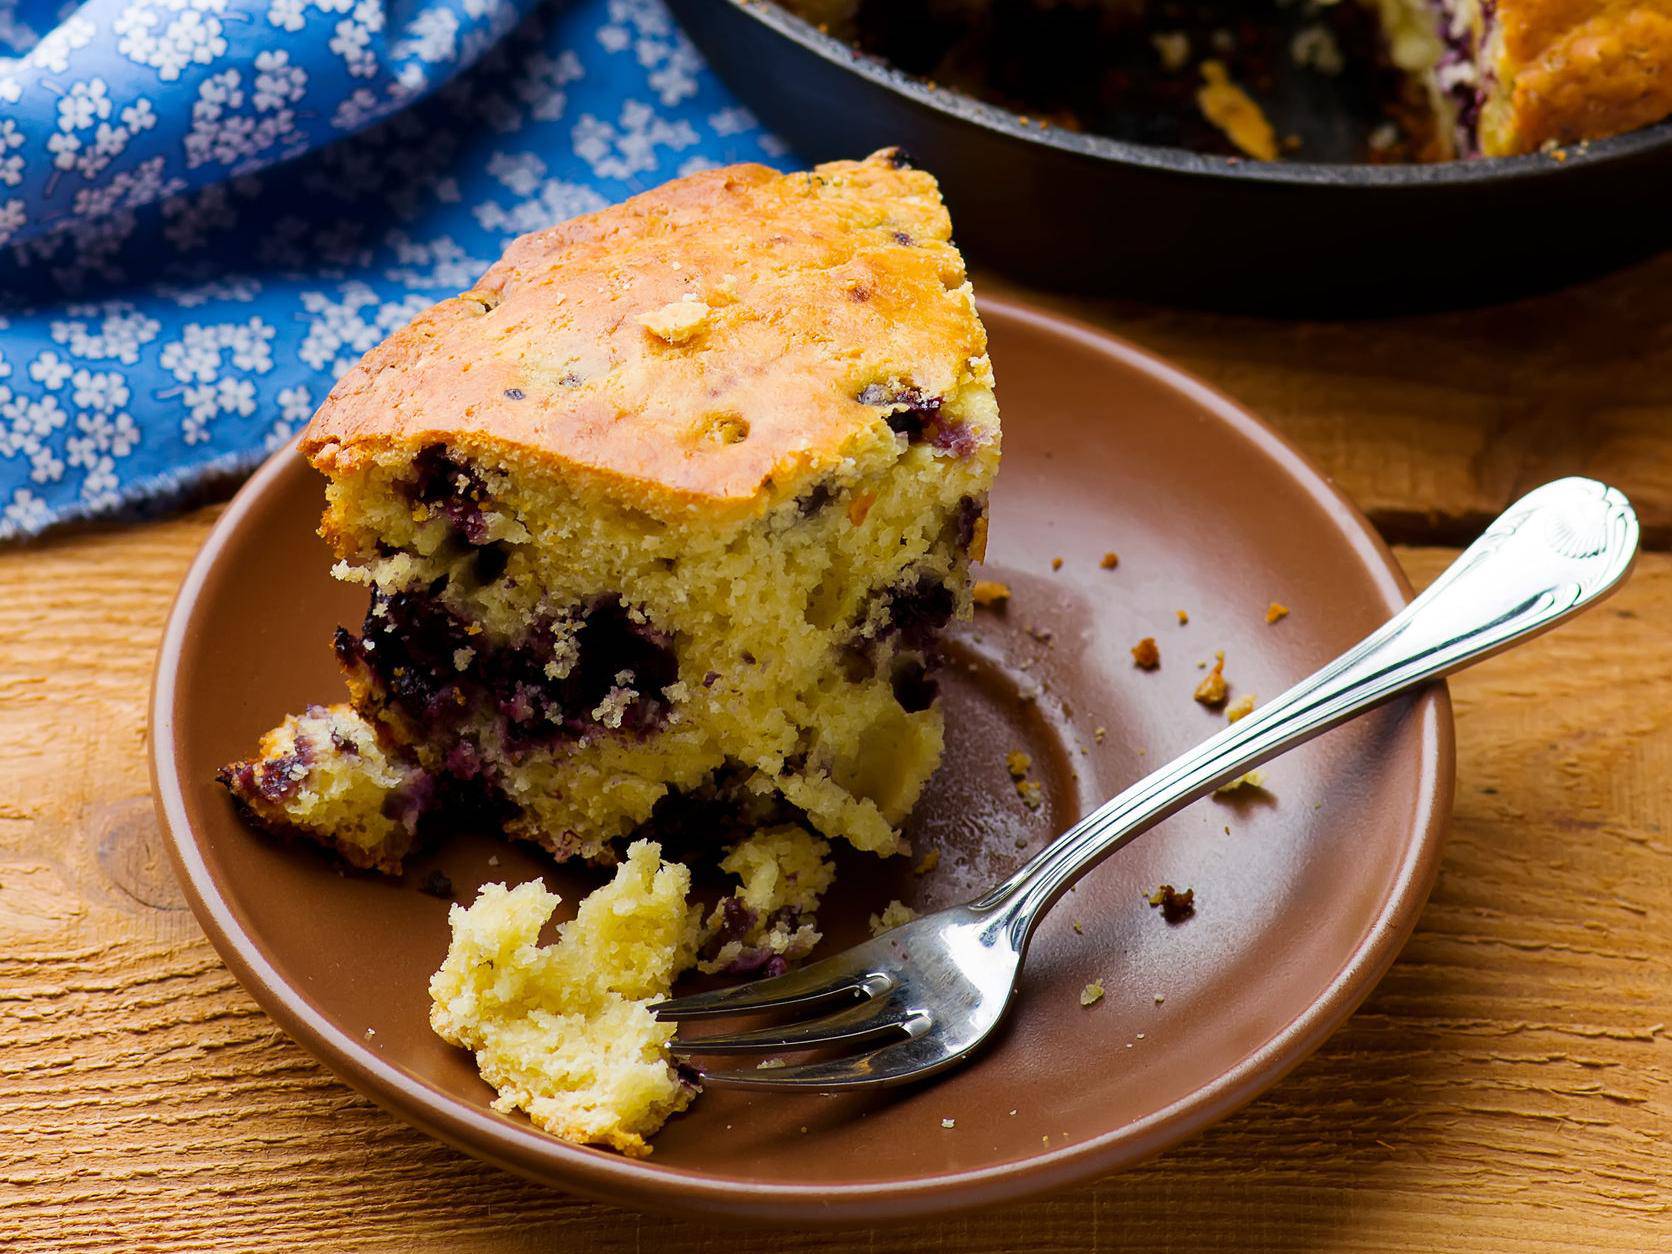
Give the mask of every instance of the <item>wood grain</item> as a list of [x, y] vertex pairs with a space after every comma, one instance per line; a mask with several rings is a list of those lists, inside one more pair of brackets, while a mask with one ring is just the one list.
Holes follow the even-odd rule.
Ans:
[[1672, 546], [1672, 252], [1589, 283], [1491, 308], [1363, 321], [1306, 322], [1217, 315], [1014, 289], [996, 277], [978, 276], [979, 292], [1012, 295], [1083, 318], [1161, 354], [1222, 389], [1296, 440], [1392, 540], [1460, 546], [1521, 493], [1555, 476], [1582, 472], [1616, 484], [1637, 504], [1650, 548]]
[[[0, 859], [0, 1247], [9, 1250], [366, 1250], [809, 1251], [1352, 1250], [1642, 1250], [1672, 1248], [1672, 928], [1672, 661], [1664, 625], [1672, 614], [1672, 556], [1650, 555], [1619, 599], [1561, 632], [1469, 672], [1456, 682], [1460, 780], [1455, 822], [1438, 888], [1405, 955], [1350, 1024], [1267, 1098], [1155, 1163], [1060, 1197], [918, 1227], [830, 1234], [749, 1234], [612, 1210], [512, 1179], [419, 1136], [347, 1090], [271, 1024], [221, 965], [172, 887], [146, 797], [144, 715], [152, 653], [173, 590], [215, 513], [208, 509], [181, 520], [0, 552]], [[1450, 552], [1406, 549], [1400, 555], [1419, 583], [1441, 570]]]

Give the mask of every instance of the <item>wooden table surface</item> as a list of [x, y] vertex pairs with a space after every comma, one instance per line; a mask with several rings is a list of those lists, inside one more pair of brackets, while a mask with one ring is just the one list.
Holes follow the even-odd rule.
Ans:
[[1672, 255], [1563, 293], [1473, 312], [1351, 323], [1267, 322], [1042, 296], [1176, 360], [1245, 402], [1296, 439], [1385, 530], [1418, 585], [1435, 575], [1487, 517], [1542, 478], [1578, 471], [1613, 480], [1638, 504], [1649, 546], [1630, 585], [1598, 613], [1457, 678], [1458, 801], [1438, 886], [1405, 953], [1361, 1010], [1321, 1051], [1266, 1097], [1160, 1160], [1065, 1195], [914, 1227], [839, 1233], [744, 1233], [614, 1210], [510, 1178], [417, 1134], [352, 1093], [277, 1029], [233, 980], [186, 911], [163, 855], [147, 793], [145, 705], [153, 652], [175, 586], [217, 510], [0, 551], [0, 1018], [0, 1249], [199, 1249], [715, 1251], [1431, 1250], [1672, 1250], [1672, 530]]

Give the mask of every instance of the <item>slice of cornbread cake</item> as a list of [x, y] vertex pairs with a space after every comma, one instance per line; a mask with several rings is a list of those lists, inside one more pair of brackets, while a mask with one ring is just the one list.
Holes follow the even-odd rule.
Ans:
[[634, 842], [609, 883], [584, 897], [573, 920], [558, 926], [556, 942], [541, 946], [538, 936], [561, 902], [537, 880], [509, 889], [503, 884], [485, 884], [471, 907], [450, 907], [451, 941], [445, 961], [430, 981], [432, 1029], [449, 1042], [472, 1050], [483, 1078], [497, 1090], [496, 1109], [523, 1109], [536, 1125], [568, 1141], [606, 1145], [637, 1158], [652, 1152], [645, 1139], [690, 1102], [696, 1090], [670, 1063], [666, 1047], [676, 1025], [657, 1021], [648, 1007], [666, 996], [676, 975], [692, 963], [697, 932], [697, 909], [687, 904], [690, 874], [678, 863], [663, 863], [656, 843]]
[[[986, 497], [998, 465], [1000, 432], [984, 333], [934, 180], [889, 152], [792, 175], [746, 165], [697, 173], [606, 210], [518, 239], [471, 291], [437, 305], [371, 352], [338, 383], [303, 436], [302, 449], [329, 481], [323, 533], [340, 557], [334, 573], [370, 589], [364, 625], [335, 642], [355, 706], [428, 797], [449, 799], [447, 822], [479, 822], [568, 856], [610, 861], [620, 837], [678, 827], [681, 808], [729, 810], [751, 826], [790, 818], [879, 854], [899, 849], [898, 827], [940, 759], [943, 732], [933, 675], [937, 632], [968, 606], [967, 564], [984, 547]], [[369, 775], [395, 815], [413, 790]], [[397, 838], [366, 860], [384, 867], [399, 859]]]

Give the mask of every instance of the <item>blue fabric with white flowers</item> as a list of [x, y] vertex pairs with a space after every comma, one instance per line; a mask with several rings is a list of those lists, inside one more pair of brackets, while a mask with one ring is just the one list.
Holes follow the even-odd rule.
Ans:
[[62, 521], [166, 505], [211, 478], [247, 470], [296, 431], [356, 357], [431, 302], [469, 286], [514, 236], [636, 193], [678, 174], [742, 159], [783, 165], [784, 149], [713, 79], [659, 0], [87, 0], [0, 0], [0, 540], [36, 533]]

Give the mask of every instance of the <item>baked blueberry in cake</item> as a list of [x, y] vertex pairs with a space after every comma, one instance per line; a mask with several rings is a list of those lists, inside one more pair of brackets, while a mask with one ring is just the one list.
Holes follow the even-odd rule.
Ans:
[[[316, 734], [293, 791], [293, 733], [272, 732], [255, 761], [227, 767], [222, 780], [268, 826], [291, 828], [342, 851], [358, 864], [393, 870], [414, 839], [471, 824], [535, 842], [557, 855], [609, 862], [636, 831], [675, 824], [682, 807], [730, 810], [754, 825], [790, 820], [882, 855], [901, 848], [898, 828], [941, 756], [942, 728], [934, 678], [937, 633], [968, 607], [967, 565], [984, 547], [986, 497], [999, 460], [999, 427], [984, 334], [933, 178], [888, 152], [790, 175], [751, 165], [707, 171], [518, 240], [470, 291], [437, 305], [373, 350], [338, 383], [302, 437], [302, 450], [328, 481], [323, 533], [339, 557], [334, 574], [368, 589], [364, 623], [335, 639], [353, 705], [330, 716], [353, 723], [360, 757], [337, 759]], [[327, 803], [308, 780], [345, 777]]]

